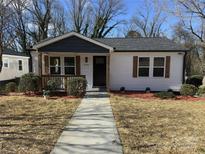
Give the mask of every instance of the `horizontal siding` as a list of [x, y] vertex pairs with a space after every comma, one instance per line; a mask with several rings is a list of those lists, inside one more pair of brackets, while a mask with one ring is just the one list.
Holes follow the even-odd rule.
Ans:
[[[119, 87], [124, 87], [128, 90], [145, 91], [146, 87], [150, 87], [152, 91], [164, 91], [170, 89], [172, 89], [178, 91], [180, 88], [182, 83], [183, 73], [183, 54], [173, 53], [164, 53], [160, 52], [152, 53], [147, 53], [142, 52], [138, 53], [112, 53], [111, 55], [110, 78], [110, 84], [111, 90], [118, 90], [121, 88]], [[171, 56], [170, 77], [171, 78], [159, 77], [152, 77], [153, 71], [153, 58], [156, 57], [165, 57], [167, 56]], [[150, 57], [150, 64], [151, 62], [150, 71], [150, 77], [142, 77], [134, 78], [133, 75], [133, 56], [144, 57]]]

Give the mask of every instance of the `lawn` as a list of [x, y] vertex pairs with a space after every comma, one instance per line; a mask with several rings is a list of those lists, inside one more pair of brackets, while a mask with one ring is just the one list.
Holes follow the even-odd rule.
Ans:
[[184, 154], [205, 153], [205, 101], [199, 101], [195, 102], [179, 100], [166, 100], [152, 99], [132, 98], [125, 96], [121, 96], [113, 94], [111, 97], [111, 103], [122, 143], [125, 154], [131, 154], [146, 153], [153, 154], [158, 153], [167, 154]]
[[11, 96], [2, 96], [0, 99], [0, 153], [23, 153], [21, 154], [33, 153], [37, 154], [42, 153], [50, 153], [61, 133], [63, 128], [70, 118], [80, 103], [80, 99], [62, 99], [44, 100], [43, 98], [37, 97], [12, 96]]

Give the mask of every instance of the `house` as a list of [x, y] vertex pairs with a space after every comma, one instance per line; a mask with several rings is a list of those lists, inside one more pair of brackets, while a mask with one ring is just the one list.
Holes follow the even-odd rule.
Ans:
[[21, 77], [23, 75], [29, 72], [29, 57], [25, 55], [26, 54], [20, 52], [16, 52], [11, 49], [6, 49], [3, 51], [2, 58], [3, 63], [2, 70], [0, 73], [0, 82], [6, 81]]
[[[44, 87], [48, 79], [53, 78], [59, 78], [63, 85], [68, 76], [85, 76], [88, 83], [88, 91], [95, 87], [105, 87], [111, 90], [119, 90], [122, 86], [127, 90], [143, 91], [148, 87], [153, 91], [164, 91], [170, 89], [177, 91], [180, 89], [184, 79], [184, 67], [185, 55], [188, 50], [166, 38], [113, 38], [91, 39], [75, 32], [71, 32], [58, 37], [45, 40], [37, 44], [32, 48], [36, 51], [32, 51], [33, 68], [34, 72], [42, 77], [42, 86]], [[65, 88], [66, 84], [65, 84], [61, 88]]]

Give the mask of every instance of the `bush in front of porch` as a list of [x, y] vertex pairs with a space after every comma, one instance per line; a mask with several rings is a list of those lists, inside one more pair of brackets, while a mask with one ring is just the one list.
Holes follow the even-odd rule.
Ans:
[[85, 78], [81, 77], [74, 77], [76, 78], [72, 78], [68, 80], [67, 85], [67, 89], [68, 95], [70, 95], [74, 96], [83, 97], [85, 94], [86, 93], [87, 81]]

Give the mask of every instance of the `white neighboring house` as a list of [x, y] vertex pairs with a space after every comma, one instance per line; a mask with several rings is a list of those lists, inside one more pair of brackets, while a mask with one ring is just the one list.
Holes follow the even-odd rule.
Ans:
[[23, 53], [17, 52], [12, 51], [14, 50], [9, 49], [5, 49], [2, 56], [3, 64], [2, 70], [0, 74], [0, 81], [5, 81], [10, 80], [21, 77], [23, 75], [29, 72], [29, 57], [27, 56]]
[[184, 80], [185, 68], [185, 55], [188, 50], [180, 45], [166, 38], [113, 38], [91, 39], [75, 32], [71, 32], [55, 38], [48, 39], [39, 43], [33, 47], [34, 51], [32, 52], [33, 68], [34, 72], [42, 77], [42, 87], [44, 87], [46, 83], [45, 82], [52, 78], [57, 78], [64, 84], [64, 80], [71, 76], [79, 76], [83, 75], [87, 79], [88, 85], [88, 90], [91, 90], [96, 87], [105, 87], [109, 90], [120, 90], [121, 87], [125, 87], [126, 90], [135, 91], [143, 91], [148, 87], [153, 91], [164, 91], [171, 89], [178, 92]]

